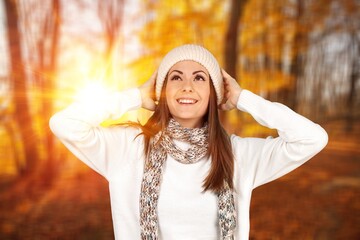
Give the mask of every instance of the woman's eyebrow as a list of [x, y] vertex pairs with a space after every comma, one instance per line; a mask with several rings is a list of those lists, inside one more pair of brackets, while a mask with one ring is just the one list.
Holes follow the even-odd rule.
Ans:
[[204, 73], [207, 77], [209, 75], [205, 72], [201, 70], [199, 70], [194, 72], [193, 71], [193, 75], [194, 75], [200, 72]]
[[174, 71], [179, 73], [182, 74], [184, 73], [178, 70], [173, 70], [168, 74], [170, 75], [173, 71], [174, 73]]

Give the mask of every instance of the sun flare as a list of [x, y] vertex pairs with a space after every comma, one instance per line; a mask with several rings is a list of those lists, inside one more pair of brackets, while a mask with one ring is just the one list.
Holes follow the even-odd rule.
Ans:
[[111, 91], [111, 88], [104, 83], [99, 81], [89, 81], [83, 88], [79, 89], [75, 96], [75, 99], [82, 100], [88, 100], [96, 98], [103, 98], [107, 96]]

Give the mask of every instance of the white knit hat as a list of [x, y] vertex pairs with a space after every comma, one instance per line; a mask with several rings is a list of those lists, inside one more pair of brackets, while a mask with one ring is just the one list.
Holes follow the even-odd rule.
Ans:
[[192, 44], [187, 44], [175, 48], [168, 53], [163, 59], [159, 66], [157, 76], [155, 89], [156, 95], [156, 99], [159, 100], [160, 98], [162, 88], [167, 74], [170, 68], [178, 62], [187, 60], [191, 60], [196, 62], [200, 64], [206, 68], [209, 73], [214, 87], [216, 92], [217, 98], [217, 104], [220, 104], [223, 98], [223, 80], [220, 67], [216, 59], [208, 50], [201, 46]]

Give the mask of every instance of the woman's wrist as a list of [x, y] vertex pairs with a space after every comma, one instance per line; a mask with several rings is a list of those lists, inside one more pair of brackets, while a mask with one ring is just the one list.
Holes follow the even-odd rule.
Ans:
[[232, 103], [234, 106], [237, 106], [237, 104], [241, 95], [241, 94], [243, 91], [244, 90], [240, 87], [241, 88], [237, 91], [236, 92], [234, 95], [235, 96]]

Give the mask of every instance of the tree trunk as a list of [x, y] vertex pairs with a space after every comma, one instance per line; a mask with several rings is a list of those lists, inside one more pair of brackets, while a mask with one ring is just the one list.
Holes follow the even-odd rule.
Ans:
[[7, 30], [9, 46], [10, 60], [10, 77], [13, 84], [15, 115], [15, 120], [19, 127], [21, 138], [24, 148], [25, 161], [26, 165], [22, 173], [23, 174], [27, 174], [31, 172], [35, 169], [38, 159], [37, 142], [29, 107], [29, 104], [27, 96], [27, 91], [26, 76], [23, 64], [21, 49], [21, 39], [19, 32], [18, 19], [17, 2], [10, 0], [4, 0], [7, 19]]
[[292, 90], [293, 94], [289, 94], [290, 100], [289, 98], [287, 102], [289, 107], [297, 112], [298, 104], [298, 90], [299, 92], [298, 84], [298, 80], [300, 79], [303, 69], [303, 62], [304, 50], [306, 45], [304, 33], [302, 32], [302, 28], [304, 28], [304, 4], [303, 0], [297, 0], [296, 14], [295, 21], [296, 19], [295, 28], [295, 35], [293, 39], [292, 46], [292, 52], [293, 56], [291, 62], [291, 67], [290, 71], [294, 78], [293, 83], [293, 88]]
[[[238, 32], [240, 21], [241, 16], [244, 10], [244, 6], [247, 0], [232, 0], [230, 8], [230, 17], [225, 37], [224, 46], [224, 60], [225, 64], [224, 68], [231, 76], [237, 79], [236, 67], [237, 65], [237, 58], [239, 53], [238, 48], [238, 38], [239, 34]], [[226, 115], [227, 115], [227, 112], [220, 112], [220, 119], [226, 129], [230, 128]]]
[[224, 46], [224, 52], [225, 70], [232, 76], [236, 79], [236, 70], [238, 51], [238, 43], [237, 45], [238, 36], [239, 22], [244, 9], [244, 6], [247, 0], [232, 0], [230, 10], [230, 18], [225, 38]]
[[347, 100], [347, 107], [346, 122], [346, 126], [345, 130], [350, 133], [353, 129], [354, 119], [355, 112], [354, 114], [355, 109], [354, 106], [355, 106], [354, 102], [356, 98], [356, 88], [357, 82], [359, 79], [359, 65], [358, 63], [360, 51], [359, 50], [360, 46], [360, 42], [357, 38], [357, 37], [353, 32], [352, 36], [352, 40], [350, 48], [354, 53], [354, 56], [352, 62], [352, 69], [350, 77], [350, 83], [349, 92]]
[[[50, 54], [45, 51], [43, 52], [50, 55], [49, 62], [45, 65], [43, 65], [48, 77], [42, 81], [42, 88], [44, 92], [43, 103], [43, 116], [45, 120], [45, 126], [46, 131], [45, 136], [46, 141], [47, 157], [44, 167], [45, 167], [44, 171], [46, 179], [50, 181], [56, 174], [58, 160], [54, 151], [54, 136], [49, 128], [48, 121], [53, 113], [53, 101], [49, 96], [53, 95], [55, 75], [57, 68], [58, 45], [61, 20], [61, 9], [60, 0], [52, 0], [52, 12], [49, 16], [50, 27], [49, 31], [48, 36], [44, 36], [44, 40], [45, 39], [49, 38], [51, 43], [49, 49]], [[40, 56], [44, 59], [46, 56]]]

